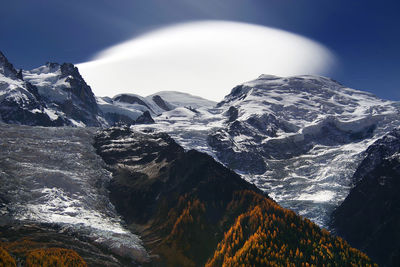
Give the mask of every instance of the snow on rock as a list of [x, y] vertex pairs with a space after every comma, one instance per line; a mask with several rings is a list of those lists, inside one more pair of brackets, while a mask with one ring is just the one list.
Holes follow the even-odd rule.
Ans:
[[145, 97], [132, 94], [121, 94], [112, 98], [104, 97], [95, 98], [89, 86], [84, 82], [77, 69], [71, 64], [60, 64], [49, 63], [32, 71], [17, 72], [0, 52], [0, 116], [3, 122], [50, 126], [70, 125], [75, 126], [105, 126], [123, 122], [132, 125], [136, 130], [166, 132], [186, 149], [196, 149], [209, 154], [224, 164], [242, 174], [244, 178], [264, 190], [284, 207], [292, 209], [326, 228], [331, 211], [344, 200], [352, 184], [351, 178], [358, 164], [362, 161], [366, 148], [378, 139], [400, 125], [400, 103], [380, 99], [372, 94], [348, 88], [329, 78], [314, 76], [279, 77], [270, 75], [262, 75], [256, 79], [237, 86], [219, 104], [192, 95], [170, 91], [164, 91]]
[[[106, 119], [113, 124], [119, 122], [123, 122], [127, 124], [134, 124], [141, 115], [148, 111], [152, 117], [163, 116], [163, 118], [171, 118], [171, 121], [180, 117], [180, 120], [187, 120], [197, 108], [209, 108], [215, 105], [215, 102], [198, 97], [183, 93], [164, 91], [145, 97], [134, 94], [121, 94], [117, 95], [112, 98], [108, 97], [98, 97], [97, 102], [100, 108], [105, 115]], [[186, 114], [177, 115], [183, 112]]]
[[47, 64], [38, 68], [28, 71], [24, 71], [23, 74], [24, 79], [28, 81], [37, 86], [40, 95], [50, 100], [61, 103], [65, 101], [70, 98], [70, 93], [66, 89], [70, 87], [70, 84], [66, 81], [68, 77], [61, 78], [62, 75], [60, 65], [56, 63], [47, 63]]
[[82, 78], [78, 70], [74, 65], [67, 63], [62, 64], [54, 63], [47, 63], [46, 65], [27, 71], [23, 71], [23, 78], [38, 88], [38, 93], [46, 103], [49, 109], [53, 110], [53, 113], [60, 117], [65, 121], [64, 125], [68, 125], [80, 127], [89, 126], [104, 126], [108, 124], [100, 117], [101, 113], [97, 105], [95, 97], [90, 87]]
[[126, 117], [126, 120], [131, 122], [131, 124], [143, 113], [143, 109], [138, 109], [131, 106], [117, 103], [114, 103], [114, 102], [111, 98], [107, 97], [97, 97], [96, 99], [98, 105], [100, 109], [106, 117], [111, 117], [107, 120], [111, 122], [112, 120], [111, 116], [116, 116], [117, 114], [119, 118], [115, 118], [111, 124], [112, 124], [118, 121], [121, 121], [121, 117]]
[[185, 93], [173, 91], [161, 91], [146, 97], [148, 98], [152, 98], [155, 96], [159, 96], [173, 105], [179, 107], [185, 107], [185, 106], [194, 108], [207, 107], [211, 108], [215, 106], [216, 102], [205, 99], [200, 97]]
[[[351, 177], [362, 158], [362, 154], [368, 146], [388, 131], [400, 125], [399, 108], [398, 103], [380, 99], [369, 93], [347, 88], [333, 80], [324, 77], [310, 76], [280, 77], [262, 74], [258, 79], [245, 83], [234, 88], [218, 106], [227, 115], [231, 109], [236, 109], [236, 118], [230, 120], [228, 114], [225, 125], [210, 135], [209, 142], [218, 158], [227, 165], [239, 170], [243, 173], [245, 178], [267, 192], [284, 207], [290, 208], [311, 219], [322, 226], [326, 227], [331, 211], [347, 196], [351, 183]], [[259, 167], [254, 167], [254, 159], [258, 159]], [[238, 146], [239, 150], [229, 149]], [[241, 138], [244, 134], [248, 138]]]
[[[97, 97], [97, 103], [100, 109], [109, 123], [111, 125], [115, 124], [120, 123], [131, 125], [138, 123], [148, 123], [152, 122], [152, 117], [159, 115], [171, 106], [171, 105], [160, 98], [156, 98], [156, 101], [142, 97], [138, 95], [132, 94], [119, 94], [112, 98], [108, 97]], [[145, 121], [141, 118], [145, 117], [145, 116], [149, 118]]]
[[[196, 149], [207, 153], [239, 173], [247, 180], [264, 190], [280, 204], [297, 212], [326, 228], [331, 211], [343, 201], [351, 186], [351, 177], [363, 157], [363, 153], [369, 145], [392, 129], [400, 125], [400, 103], [380, 99], [369, 93], [347, 88], [331, 79], [317, 76], [280, 77], [262, 74], [258, 79], [245, 83], [234, 88], [224, 100], [216, 105], [204, 105], [198, 108], [178, 108], [163, 113], [155, 119], [155, 125], [132, 126], [136, 129], [166, 132], [186, 149]], [[168, 98], [168, 93], [159, 95], [174, 105], [174, 98]]]
[[129, 107], [144, 111], [148, 111], [152, 114], [158, 115], [165, 111], [165, 110], [156, 104], [152, 99], [148, 99], [135, 94], [120, 94], [113, 97], [113, 101], [114, 103], [118, 103], [120, 105], [124, 105], [129, 108]]
[[50, 128], [9, 125], [0, 125], [0, 194], [5, 202], [7, 213], [1, 216], [9, 216], [20, 221], [55, 224], [61, 226], [64, 231], [70, 231], [94, 241], [120, 255], [129, 257], [140, 262], [147, 260], [148, 256], [139, 237], [125, 228], [122, 220], [109, 200], [106, 186], [112, 175], [105, 168], [105, 164], [96, 153], [92, 145], [94, 133], [93, 128]]
[[46, 107], [41, 98], [35, 86], [28, 82], [23, 80], [21, 71], [16, 71], [12, 64], [8, 62], [7, 58], [0, 52], [0, 116], [2, 120], [7, 123], [25, 124], [32, 125], [42, 125], [46, 126], [55, 125], [59, 122], [54, 123], [44, 111]]

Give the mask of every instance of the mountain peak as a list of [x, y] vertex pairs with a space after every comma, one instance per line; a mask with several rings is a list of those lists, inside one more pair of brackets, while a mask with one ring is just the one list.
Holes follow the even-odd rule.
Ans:
[[280, 77], [275, 75], [265, 74], [261, 74], [257, 79], [267, 80], [271, 80], [280, 79]]
[[8, 61], [4, 54], [0, 51], [0, 63], [7, 62], [8, 62]]
[[83, 79], [80, 74], [78, 68], [76, 67], [71, 63], [64, 63], [60, 65], [61, 73], [64, 75], [62, 76], [67, 76], [69, 75], [73, 76], [77, 78]]
[[197, 96], [182, 92], [174, 91], [160, 91], [156, 93], [149, 96], [147, 97], [152, 97], [157, 96], [161, 97], [163, 100], [177, 107], [182, 107], [187, 106], [192, 108], [209, 107], [214, 107], [217, 103], [213, 101]]
[[14, 67], [8, 60], [4, 54], [0, 51], [0, 74], [2, 74], [7, 77], [15, 80], [16, 79], [22, 79], [22, 77], [17, 71]]
[[23, 72], [25, 80], [28, 81], [37, 87], [40, 95], [47, 101], [49, 107], [55, 110], [57, 110], [69, 117], [72, 125], [83, 126], [81, 125], [98, 126], [105, 124], [96, 117], [100, 114], [95, 97], [90, 87], [81, 76], [77, 67], [70, 63], [58, 64], [60, 63], [47, 62], [46, 64], [35, 69]]

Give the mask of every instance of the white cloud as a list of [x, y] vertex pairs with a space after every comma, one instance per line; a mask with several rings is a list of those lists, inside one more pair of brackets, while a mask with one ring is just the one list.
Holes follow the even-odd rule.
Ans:
[[182, 91], [214, 100], [221, 100], [236, 85], [255, 78], [262, 74], [271, 74], [281, 76], [285, 76], [305, 74], [315, 74], [328, 75], [334, 63], [334, 56], [327, 48], [309, 39], [295, 34], [280, 30], [252, 24], [224, 21], [201, 21], [179, 24], [159, 29], [106, 49], [98, 54], [89, 62], [78, 64], [81, 73], [96, 95], [105, 96], [112, 96], [119, 93], [133, 93], [145, 96], [163, 90]]

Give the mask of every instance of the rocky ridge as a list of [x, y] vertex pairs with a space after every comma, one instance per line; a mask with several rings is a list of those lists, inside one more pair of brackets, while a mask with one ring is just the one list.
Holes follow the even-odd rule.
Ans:
[[193, 109], [181, 107], [165, 112], [154, 118], [155, 123], [151, 125], [136, 125], [135, 129], [150, 130], [169, 133], [184, 149], [195, 149], [209, 154], [230, 168], [241, 174], [247, 180], [266, 192], [280, 204], [297, 212], [324, 227], [329, 227], [330, 214], [346, 197], [352, 184], [351, 178], [358, 164], [362, 161], [366, 148], [389, 131], [400, 125], [400, 103], [380, 99], [372, 94], [348, 88], [328, 78], [313, 76], [280, 77], [262, 74], [259, 78], [235, 87], [229, 95], [215, 107], [202, 107]]
[[[311, 222], [302, 218], [291, 211], [283, 209], [253, 185], [244, 180], [238, 175], [225, 167], [206, 154], [193, 150], [186, 151], [165, 133], [141, 133], [127, 128], [110, 128], [97, 134], [94, 145], [113, 175], [109, 188], [111, 201], [132, 229], [140, 232], [147, 248], [151, 251], [153, 261], [148, 266], [211, 266], [251, 264], [260, 265], [266, 262], [277, 265], [288, 264], [292, 266], [310, 263], [317, 265], [328, 264], [354, 264], [372, 266], [371, 262], [366, 255], [352, 249], [342, 240], [331, 236]], [[275, 248], [270, 246], [271, 253], [257, 249], [261, 246], [269, 246], [272, 242], [280, 245]], [[279, 249], [283, 246], [287, 249], [287, 253]], [[325, 251], [325, 246], [329, 247], [329, 253]], [[258, 246], [254, 245], [254, 240], [258, 241]], [[315, 242], [319, 242], [320, 246], [316, 247]], [[331, 256], [325, 257], [326, 252]]]
[[43, 126], [103, 127], [122, 123], [130, 125], [144, 123], [153, 123], [152, 116], [156, 116], [167, 110], [175, 108], [175, 106], [169, 103], [157, 95], [145, 98], [130, 94], [117, 95], [113, 98], [103, 97], [95, 97], [90, 87], [81, 76], [78, 69], [71, 63], [47, 63], [40, 67], [30, 70], [24, 70], [16, 71], [13, 66], [0, 51], [0, 99], [1, 103], [0, 112], [2, 121], [9, 123]]
[[377, 262], [382, 266], [398, 266], [400, 263], [400, 231], [398, 226], [400, 225], [400, 198], [398, 193], [400, 189], [400, 129], [396, 129], [378, 140], [367, 149], [366, 156], [357, 169], [353, 177], [355, 185], [351, 190], [349, 194], [344, 201], [335, 211], [333, 215], [333, 227], [337, 233], [345, 238], [349, 243], [367, 253]]

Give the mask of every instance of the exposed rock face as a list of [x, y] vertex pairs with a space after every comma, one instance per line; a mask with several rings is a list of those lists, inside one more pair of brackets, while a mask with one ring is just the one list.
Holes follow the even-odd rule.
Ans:
[[400, 103], [380, 99], [372, 94], [348, 88], [328, 78], [312, 76], [279, 77], [268, 75], [262, 75], [257, 79], [247, 82], [234, 88], [217, 107], [224, 120], [221, 126], [210, 127], [207, 139], [207, 144], [218, 159], [229, 167], [238, 171], [248, 180], [267, 192], [282, 205], [296, 211], [324, 227], [328, 227], [331, 213], [347, 196], [352, 176], [362, 159], [361, 153], [373, 142], [400, 125]]
[[[175, 205], [180, 196], [192, 191], [210, 198], [223, 196], [224, 191], [231, 193], [232, 188], [241, 189], [252, 189], [259, 192], [256, 187], [244, 181], [236, 174], [216, 162], [208, 155], [195, 151], [186, 152], [171, 138], [167, 135], [162, 133], [146, 134], [132, 131], [128, 128], [111, 128], [100, 133], [95, 139], [95, 146], [99, 154], [114, 173], [114, 178], [111, 182], [110, 189], [110, 198], [116, 205], [117, 210], [123, 215], [129, 223], [146, 223], [159, 212], [164, 213], [160, 206], [163, 201], [167, 201], [168, 207]], [[200, 185], [202, 180], [209, 180], [206, 185], [207, 190]]]
[[62, 125], [64, 120], [52, 120], [46, 112], [47, 110], [45, 103], [42, 100], [38, 92], [37, 88], [30, 83], [23, 80], [19, 72], [16, 71], [13, 66], [0, 51], [0, 120], [1, 120], [7, 123], [13, 123], [30, 125], [53, 126]]
[[0, 52], [0, 73], [5, 76], [11, 78], [16, 79], [20, 79], [22, 78], [18, 77], [18, 73], [13, 66], [4, 55], [4, 54]]
[[[147, 260], [148, 255], [139, 237], [128, 230], [108, 198], [107, 186], [111, 178], [110, 172], [105, 169], [105, 165], [101, 158], [97, 155], [92, 144], [96, 130], [92, 128], [64, 127], [36, 127], [5, 124], [0, 124], [0, 225], [11, 225], [31, 223], [38, 225], [45, 224], [51, 228], [55, 228], [66, 234], [70, 234], [97, 246], [103, 249], [105, 254], [118, 255], [128, 261], [142, 262]], [[18, 236], [23, 237], [22, 233]]]
[[113, 100], [116, 101], [131, 104], [136, 104], [144, 106], [150, 110], [152, 109], [141, 99], [137, 96], [130, 94], [122, 94], [114, 97]]
[[120, 125], [134, 125], [136, 121], [130, 117], [126, 115], [118, 113], [112, 112], [106, 112], [104, 115], [105, 118], [108, 123], [113, 126]]
[[[385, 120], [385, 116], [398, 113], [393, 103], [383, 101], [370, 94], [347, 88], [332, 80], [324, 77], [300, 76], [283, 78], [269, 75], [261, 75], [258, 79], [245, 83], [234, 88], [217, 106], [225, 110], [227, 120], [223, 128], [217, 130], [211, 134], [208, 140], [212, 148], [216, 150], [218, 157], [227, 165], [245, 172], [260, 174], [266, 171], [269, 159], [277, 160], [284, 160], [305, 154], [318, 145], [331, 147], [353, 143], [372, 137], [375, 129]], [[256, 167], [252, 164], [241, 163], [251, 154], [253, 159], [261, 157], [267, 160], [266, 164], [261, 160], [256, 160]], [[388, 124], [393, 118], [390, 118]]]
[[367, 155], [358, 167], [353, 177], [353, 181], [355, 184], [359, 182], [363, 179], [378, 166], [385, 160], [391, 157], [400, 151], [400, 128], [394, 130], [380, 140], [376, 141], [373, 145], [369, 146], [365, 153]]
[[61, 117], [71, 125], [80, 126], [101, 126], [106, 124], [98, 107], [93, 93], [91, 89], [82, 78], [78, 70], [73, 64], [67, 63], [62, 64], [52, 63], [48, 63], [38, 68], [28, 71], [23, 72], [24, 78], [36, 86], [40, 95], [45, 99], [47, 106], [55, 112], [54, 116]]
[[114, 98], [104, 97], [98, 97], [97, 102], [105, 117], [110, 125], [117, 125], [122, 123], [127, 125], [142, 124], [147, 124], [154, 123], [152, 116], [157, 116], [166, 111], [174, 108], [174, 106], [164, 100], [159, 96], [147, 97], [143, 97], [133, 94], [121, 94], [113, 97]]
[[337, 209], [333, 215], [333, 224], [338, 234], [344, 237], [352, 245], [364, 251], [380, 264], [383, 266], [400, 266], [400, 193], [400, 129], [397, 129], [376, 142], [367, 149], [367, 155], [357, 169], [354, 175], [355, 186], [342, 204]]
[[172, 110], [171, 109], [159, 95], [154, 95], [153, 97], [152, 95], [152, 100], [160, 107], [166, 111]]
[[154, 121], [151, 116], [149, 111], [146, 111], [136, 119], [135, 123], [140, 124], [150, 124], [154, 123]]
[[0, 119], [7, 123], [46, 126], [106, 127], [117, 124], [126, 124], [130, 125], [143, 123], [147, 124], [153, 122], [152, 116], [159, 114], [171, 105], [159, 97], [155, 98], [158, 103], [139, 96], [128, 94], [117, 95], [114, 99], [105, 97], [96, 99], [90, 87], [84, 80], [75, 66], [69, 63], [60, 64], [56, 63], [50, 63], [35, 69], [27, 71], [16, 71], [3, 54], [0, 53], [0, 100], [2, 104], [0, 108]]
[[171, 110], [177, 107], [191, 107], [196, 109], [202, 107], [213, 108], [218, 103], [203, 98], [186, 93], [174, 91], [161, 91], [147, 97], [145, 98], [150, 99], [150, 98], [154, 100], [153, 97], [159, 97], [165, 102], [167, 107]]
[[71, 94], [75, 95], [82, 103], [82, 107], [88, 109], [91, 113], [95, 114], [99, 112], [94, 95], [91, 89], [83, 79], [78, 70], [73, 64], [65, 63], [60, 66], [61, 74], [61, 78], [66, 78], [66, 82], [68, 82], [71, 86], [70, 90]]
[[[109, 188], [111, 201], [130, 226], [140, 232], [149, 250], [158, 255], [153, 257], [152, 266], [205, 266], [220, 266], [228, 262], [237, 264], [242, 263], [246, 265], [261, 264], [260, 257], [256, 260], [257, 253], [252, 240], [256, 240], [264, 246], [270, 246], [271, 242], [278, 243], [279, 249], [283, 246], [302, 254], [301, 259], [295, 259], [295, 253], [279, 256], [279, 251], [271, 247], [273, 253], [264, 256], [263, 261], [274, 262], [280, 265], [287, 262], [300, 265], [305, 262], [344, 265], [354, 263], [363, 265], [371, 262], [368, 257], [351, 248], [344, 242], [329, 235], [328, 231], [322, 231], [314, 224], [300, 217], [293, 212], [280, 207], [253, 185], [244, 180], [238, 175], [215, 161], [208, 155], [192, 150], [186, 152], [165, 133], [141, 133], [126, 128], [111, 128], [98, 133], [94, 145], [113, 175]], [[324, 251], [313, 248], [311, 244], [320, 242], [323, 249], [329, 242], [332, 257], [322, 257]], [[278, 229], [283, 237], [273, 241]], [[247, 259], [239, 256], [242, 252], [248, 255]], [[225, 249], [229, 243], [229, 253], [225, 253]], [[265, 213], [266, 218], [258, 216]], [[309, 241], [303, 244], [303, 239]]]

